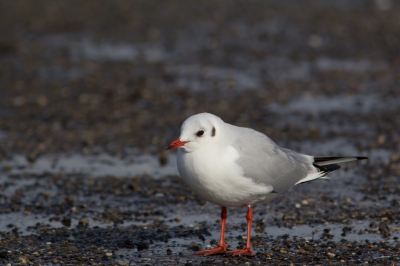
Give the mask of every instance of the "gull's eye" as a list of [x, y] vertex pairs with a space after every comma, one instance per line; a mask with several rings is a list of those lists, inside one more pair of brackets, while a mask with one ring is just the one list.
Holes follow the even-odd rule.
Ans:
[[200, 130], [195, 134], [199, 137], [200, 137], [204, 134], [204, 130]]

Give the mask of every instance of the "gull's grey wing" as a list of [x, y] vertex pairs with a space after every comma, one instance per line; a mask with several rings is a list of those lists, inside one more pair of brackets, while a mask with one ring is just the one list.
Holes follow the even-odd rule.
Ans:
[[235, 128], [240, 129], [240, 133], [231, 145], [239, 152], [240, 156], [236, 162], [243, 168], [244, 174], [247, 178], [252, 178], [255, 182], [272, 186], [275, 192], [282, 193], [312, 173], [317, 173], [318, 171], [313, 165], [314, 160], [312, 156], [297, 153], [287, 149], [281, 148], [265, 135], [252, 129], [244, 128]]

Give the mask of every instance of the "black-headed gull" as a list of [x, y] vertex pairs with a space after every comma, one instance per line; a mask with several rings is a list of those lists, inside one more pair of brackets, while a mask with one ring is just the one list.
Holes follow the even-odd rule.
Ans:
[[[225, 123], [217, 116], [207, 113], [202, 113], [190, 117], [182, 124], [180, 137], [169, 145], [166, 149], [181, 148], [178, 150], [177, 163], [179, 172], [184, 182], [204, 199], [210, 202], [221, 206], [221, 230], [219, 246], [213, 249], [199, 251], [195, 254], [206, 256], [221, 253], [226, 253], [234, 255], [253, 255], [250, 245], [250, 238], [252, 215], [252, 205], [269, 201], [293, 186], [302, 183], [327, 178], [326, 175], [340, 168], [339, 163], [368, 159], [364, 157], [321, 157], [302, 154], [280, 147], [264, 134], [249, 128], [239, 127]], [[227, 212], [226, 207], [236, 207], [239, 206], [247, 206], [247, 241], [245, 249], [227, 251], [227, 245], [224, 240], [224, 235]]]

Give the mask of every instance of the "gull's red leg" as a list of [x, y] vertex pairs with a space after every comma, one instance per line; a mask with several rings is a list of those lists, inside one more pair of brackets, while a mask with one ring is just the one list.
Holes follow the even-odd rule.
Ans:
[[196, 252], [196, 255], [202, 255], [207, 256], [216, 254], [225, 253], [226, 251], [227, 246], [224, 240], [225, 227], [226, 223], [227, 215], [227, 211], [226, 207], [222, 207], [221, 210], [221, 229], [219, 245], [217, 248], [206, 250], [204, 250]]
[[251, 227], [252, 217], [252, 208], [249, 204], [248, 206], [248, 210], [246, 215], [247, 225], [247, 240], [245, 249], [239, 250], [234, 250], [226, 252], [227, 254], [231, 254], [233, 256], [237, 256], [241, 255], [248, 256], [253, 256], [254, 254], [251, 249], [250, 244]]

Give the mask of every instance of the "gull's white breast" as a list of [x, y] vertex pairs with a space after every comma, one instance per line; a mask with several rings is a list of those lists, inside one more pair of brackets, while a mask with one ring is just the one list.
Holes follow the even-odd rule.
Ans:
[[239, 157], [238, 151], [230, 145], [220, 149], [211, 146], [199, 149], [193, 152], [186, 152], [181, 149], [178, 150], [177, 163], [179, 172], [185, 183], [204, 199], [212, 203], [227, 207], [244, 206], [266, 201], [274, 196], [269, 193], [273, 190], [272, 186], [255, 183], [251, 178], [243, 177], [243, 169], [235, 162]]

